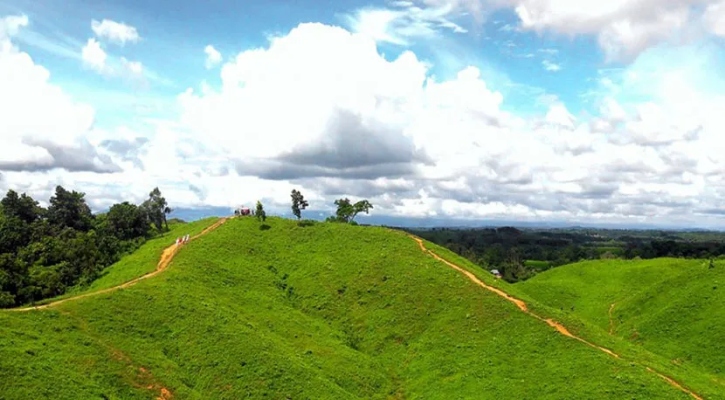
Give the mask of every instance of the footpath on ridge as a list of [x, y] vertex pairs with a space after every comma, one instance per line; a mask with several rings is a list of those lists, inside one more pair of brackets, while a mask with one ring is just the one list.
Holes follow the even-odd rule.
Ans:
[[[155, 270], [139, 277], [116, 286], [62, 299], [42, 305], [8, 309], [2, 311], [21, 312], [36, 310], [40, 310], [50, 308], [67, 302], [111, 292], [132, 286], [143, 280], [156, 276], [166, 270], [173, 258], [178, 252], [182, 245], [172, 244], [163, 250], [159, 261]], [[229, 217], [225, 217], [220, 219], [212, 225], [211, 225], [198, 234], [189, 238], [190, 242], [212, 231], [222, 225]]]
[[[494, 293], [499, 296], [511, 302], [515, 305], [523, 312], [553, 327], [556, 331], [565, 336], [579, 341], [589, 346], [599, 350], [615, 358], [621, 358], [619, 355], [610, 350], [587, 341], [586, 340], [571, 333], [566, 327], [552, 319], [545, 318], [538, 315], [529, 310], [525, 302], [510, 295], [502, 290], [486, 284], [469, 271], [443, 258], [425, 247], [422, 239], [413, 235], [407, 235], [416, 241], [423, 252], [430, 255], [437, 260], [462, 273], [470, 280], [479, 286]], [[688, 389], [673, 379], [647, 366], [644, 366], [646, 370], [657, 375], [672, 386], [688, 394], [698, 400], [704, 400], [701, 396]]]

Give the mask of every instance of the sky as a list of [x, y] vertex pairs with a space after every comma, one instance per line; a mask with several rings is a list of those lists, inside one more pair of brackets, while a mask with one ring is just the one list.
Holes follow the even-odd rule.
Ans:
[[332, 213], [335, 198], [370, 199], [376, 216], [442, 221], [503, 220], [725, 228], [725, 0], [615, 0], [586, 4], [569, 0], [466, 0], [255, 2], [202, 1], [78, 0], [11, 0], [0, 3], [0, 190], [26, 192], [46, 205], [57, 184], [83, 193], [96, 211], [121, 201], [141, 202], [157, 185], [173, 208], [236, 207], [262, 201], [270, 212], [288, 215], [291, 189], [301, 190], [313, 209]]

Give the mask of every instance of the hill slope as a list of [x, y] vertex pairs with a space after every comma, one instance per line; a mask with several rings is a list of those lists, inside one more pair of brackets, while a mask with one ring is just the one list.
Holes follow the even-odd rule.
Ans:
[[579, 316], [616, 335], [639, 345], [650, 351], [665, 356], [676, 365], [692, 365], [712, 375], [714, 380], [725, 388], [725, 285], [725, 263], [717, 261], [712, 269], [702, 260], [656, 259], [639, 261], [613, 260], [590, 261], [565, 266], [539, 274], [528, 281], [517, 284], [518, 289], [546, 304]]
[[45, 310], [22, 313], [0, 313], [0, 397], [10, 399], [39, 398], [176, 398], [180, 399], [295, 398], [526, 398], [549, 399], [574, 398], [690, 398], [639, 366], [608, 355], [563, 335], [495, 294], [485, 290], [421, 251], [418, 244], [402, 233], [382, 229], [325, 223], [303, 228], [288, 220], [270, 219], [264, 229], [253, 219], [234, 219], [181, 249], [165, 272], [128, 288], [68, 302]]

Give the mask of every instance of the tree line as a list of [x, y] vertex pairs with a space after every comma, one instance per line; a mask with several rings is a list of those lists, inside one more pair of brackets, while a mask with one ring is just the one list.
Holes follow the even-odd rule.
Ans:
[[725, 256], [725, 233], [696, 233], [665, 231], [633, 231], [597, 229], [580, 230], [576, 229], [537, 230], [533, 229], [522, 230], [511, 227], [499, 228], [482, 228], [460, 229], [446, 228], [424, 229], [405, 229], [408, 231], [449, 249], [487, 269], [498, 269], [506, 281], [513, 282], [527, 279], [539, 272], [551, 268], [584, 260], [620, 258], [625, 259], [648, 259], [666, 257], [708, 259]]
[[140, 205], [124, 202], [115, 204], [105, 213], [94, 214], [86, 202], [84, 193], [67, 190], [61, 186], [57, 186], [47, 208], [41, 207], [38, 202], [26, 193], [20, 194], [10, 189], [0, 203], [0, 307], [11, 307], [33, 302], [63, 294], [72, 287], [86, 285], [99, 277], [103, 269], [119, 260], [123, 255], [133, 252], [148, 239], [168, 230], [167, 214], [172, 211], [157, 187], [149, 193], [149, 198]]

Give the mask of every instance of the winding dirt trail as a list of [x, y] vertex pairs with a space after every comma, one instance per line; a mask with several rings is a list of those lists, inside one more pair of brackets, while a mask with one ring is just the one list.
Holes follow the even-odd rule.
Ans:
[[[579, 341], [589, 346], [599, 350], [615, 358], [621, 358], [619, 355], [610, 350], [587, 341], [586, 340], [571, 333], [566, 327], [552, 319], [545, 318], [538, 315], [529, 310], [525, 302], [512, 296], [500, 289], [488, 285], [482, 281], [471, 272], [441, 257], [432, 251], [426, 248], [421, 238], [409, 234], [407, 235], [416, 241], [423, 252], [428, 254], [437, 260], [462, 273], [470, 280], [481, 287], [494, 293], [511, 302], [515, 305], [523, 312], [553, 327], [556, 331], [565, 336]], [[671, 378], [645, 365], [646, 370], [657, 375], [672, 386], [698, 400], [704, 400], [701, 396], [686, 388], [682, 385]], [[610, 314], [614, 305], [610, 306]]]
[[[156, 276], [166, 270], [173, 258], [184, 245], [180, 245], [172, 244], [163, 250], [159, 261], [155, 270], [149, 273], [119, 285], [112, 287], [100, 290], [62, 299], [41, 305], [9, 309], [3, 310], [13, 312], [21, 312], [46, 309], [52, 307], [68, 302], [80, 299], [94, 296], [115, 291], [132, 286], [143, 280]], [[219, 220], [205, 229], [197, 235], [190, 237], [189, 241], [194, 240], [212, 231], [220, 226], [227, 221], [228, 216]]]

